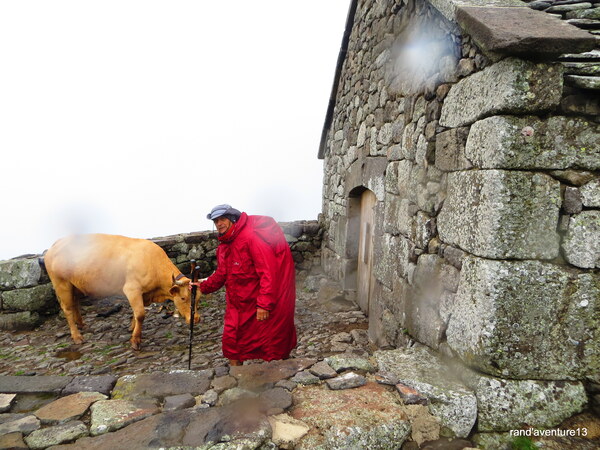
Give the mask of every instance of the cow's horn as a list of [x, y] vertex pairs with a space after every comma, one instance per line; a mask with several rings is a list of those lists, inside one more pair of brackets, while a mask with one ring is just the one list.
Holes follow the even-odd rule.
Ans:
[[173, 275], [173, 284], [180, 286], [184, 285], [186, 283], [180, 279], [186, 277], [181, 273], [175, 277]]

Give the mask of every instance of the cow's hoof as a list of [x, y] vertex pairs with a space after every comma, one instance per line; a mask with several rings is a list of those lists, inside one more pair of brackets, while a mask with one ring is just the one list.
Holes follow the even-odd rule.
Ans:
[[133, 350], [138, 351], [140, 350], [140, 343], [131, 342], [131, 346]]
[[79, 345], [84, 343], [86, 341], [81, 337], [74, 337], [73, 340], [76, 345]]

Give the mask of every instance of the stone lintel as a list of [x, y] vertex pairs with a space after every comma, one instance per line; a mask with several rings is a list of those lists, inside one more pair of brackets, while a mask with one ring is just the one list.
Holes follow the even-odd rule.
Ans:
[[388, 162], [386, 157], [365, 157], [354, 162], [350, 167], [346, 173], [346, 191], [345, 196], [347, 197], [351, 191], [357, 187], [362, 186], [372, 190], [376, 196], [378, 201], [383, 201], [385, 197], [385, 186], [384, 181], [378, 182], [384, 180]]
[[470, 35], [485, 51], [510, 55], [550, 58], [566, 53], [578, 53], [592, 50], [595, 46], [595, 37], [591, 34], [546, 13], [528, 8], [518, 7], [501, 7], [485, 6], [479, 7], [468, 6], [457, 8], [456, 15], [457, 20], [462, 29]]

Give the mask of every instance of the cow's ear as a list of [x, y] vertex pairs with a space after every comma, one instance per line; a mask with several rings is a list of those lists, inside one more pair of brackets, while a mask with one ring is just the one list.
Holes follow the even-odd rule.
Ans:
[[170, 294], [174, 296], [179, 294], [180, 288], [177, 286], [172, 286], [169, 291]]

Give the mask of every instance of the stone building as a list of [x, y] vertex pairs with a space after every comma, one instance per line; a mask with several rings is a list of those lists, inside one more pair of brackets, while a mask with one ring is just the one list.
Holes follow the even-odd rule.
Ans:
[[[416, 341], [463, 364], [485, 379], [471, 384], [481, 405], [486, 394], [507, 398], [506, 408], [516, 410], [531, 393], [532, 382], [545, 387], [547, 400], [566, 382], [577, 411], [586, 403], [584, 388], [597, 404], [600, 390], [600, 88], [600, 53], [598, 49], [599, 3], [536, 1], [530, 4], [515, 0], [352, 0], [318, 156], [324, 160], [322, 263], [325, 271], [369, 316], [369, 335], [378, 346], [400, 348]], [[479, 411], [479, 431], [505, 431], [525, 423], [551, 427], [560, 422], [557, 418], [536, 420], [521, 415], [509, 423], [483, 416]], [[476, 387], [503, 385], [501, 394]]]

